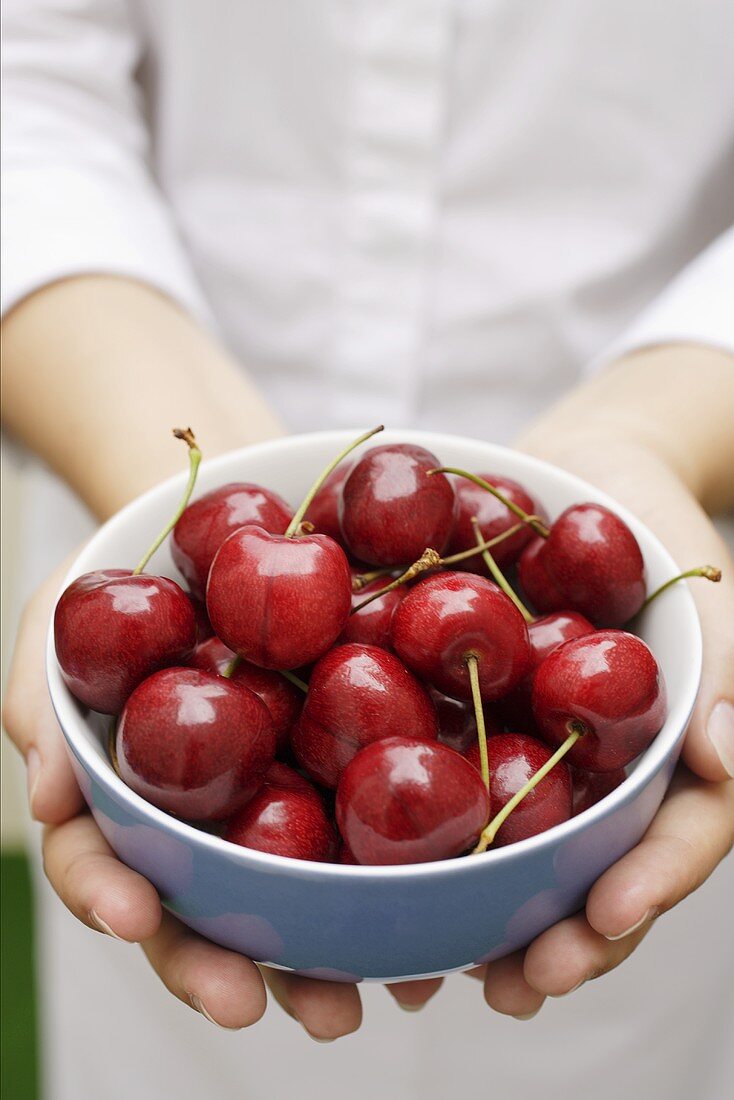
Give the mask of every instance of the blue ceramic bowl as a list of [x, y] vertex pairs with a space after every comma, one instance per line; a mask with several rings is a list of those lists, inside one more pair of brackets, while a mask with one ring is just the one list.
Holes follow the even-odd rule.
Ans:
[[[154, 883], [165, 903], [182, 921], [213, 941], [265, 963], [315, 977], [351, 981], [390, 981], [443, 974], [499, 957], [524, 946], [546, 928], [581, 908], [595, 879], [639, 841], [656, 812], [669, 784], [697, 693], [701, 662], [701, 636], [694, 604], [685, 585], [670, 590], [641, 617], [640, 632], [656, 654], [668, 684], [669, 714], [663, 729], [620, 788], [581, 815], [534, 838], [478, 856], [412, 866], [372, 868], [311, 863], [273, 856], [235, 846], [168, 816], [128, 789], [112, 770], [105, 753], [106, 720], [81, 708], [62, 683], [50, 633], [46, 665], [52, 700], [67, 741], [76, 776], [99, 827], [121, 860]], [[571, 503], [592, 499], [615, 509], [632, 528], [641, 545], [651, 588], [678, 572], [675, 564], [657, 539], [634, 517], [590, 485], [540, 461], [488, 443], [423, 432], [385, 432], [378, 442], [413, 442], [434, 451], [444, 463], [514, 477], [535, 492], [553, 516]], [[353, 437], [352, 432], [332, 431], [281, 440], [236, 451], [203, 464], [198, 488], [201, 493], [228, 481], [247, 480], [266, 484], [296, 504], [321, 467]], [[93, 568], [131, 565], [171, 513], [183, 487], [183, 475], [158, 486], [124, 509], [99, 530], [71, 568], [65, 583]], [[154, 561], [156, 571], [177, 576], [165, 547]]]

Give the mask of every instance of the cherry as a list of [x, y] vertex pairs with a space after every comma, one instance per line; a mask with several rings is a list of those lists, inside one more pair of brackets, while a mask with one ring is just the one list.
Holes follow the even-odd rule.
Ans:
[[[572, 506], [564, 511], [553, 524], [544, 546], [537, 552], [538, 558], [554, 589], [565, 597], [566, 606], [578, 611], [598, 625], [613, 627], [621, 626], [639, 611], [645, 599], [644, 561], [637, 540], [621, 518], [602, 505], [586, 503]], [[542, 592], [533, 594], [533, 601], [540, 610], [550, 610]]]
[[549, 612], [562, 610], [568, 605], [564, 595], [552, 582], [545, 569], [542, 556], [545, 540], [541, 537], [536, 537], [527, 546], [521, 554], [518, 565], [518, 578], [522, 589], [527, 598], [537, 609]]
[[349, 847], [343, 840], [339, 848], [338, 863], [345, 865], [357, 865], [358, 861]]
[[570, 640], [551, 652], [536, 671], [532, 695], [533, 711], [543, 738], [552, 745], [563, 744], [574, 730], [582, 735], [569, 753], [569, 763], [593, 771], [612, 771], [624, 767], [648, 747], [664, 723], [666, 712], [666, 691], [661, 671], [652, 653], [643, 641], [634, 635], [618, 630], [602, 630]]
[[196, 622], [196, 638], [198, 644], [213, 636], [213, 630], [207, 614], [205, 604], [189, 591], [188, 595], [193, 608]]
[[241, 846], [289, 858], [333, 863], [337, 853], [337, 838], [336, 831], [326, 812], [322, 798], [313, 786], [291, 769], [280, 764], [270, 766], [260, 789], [254, 796], [228, 823], [224, 833], [224, 839]]
[[477, 839], [489, 817], [489, 796], [481, 777], [474, 767], [458, 753], [442, 744], [416, 741], [406, 737], [390, 737], [375, 742], [362, 749], [345, 768], [337, 790], [336, 813], [338, 826], [347, 845], [360, 864], [387, 865], [418, 863], [455, 857], [466, 851]]
[[193, 593], [200, 598], [204, 597], [210, 567], [218, 549], [232, 532], [244, 526], [258, 526], [274, 534], [284, 534], [292, 516], [292, 509], [279, 495], [256, 484], [235, 482], [224, 485], [205, 494], [189, 505], [179, 519], [172, 533], [171, 551], [174, 562], [187, 581]]
[[350, 568], [344, 551], [333, 539], [321, 534], [301, 534], [303, 517], [324, 480], [356, 446], [379, 431], [380, 427], [360, 437], [341, 453], [321, 474], [294, 515], [284, 535], [273, 535], [255, 526], [246, 526], [232, 533], [219, 548], [210, 570], [207, 591], [207, 609], [216, 634], [238, 655], [261, 667], [287, 670], [310, 664], [328, 650], [340, 634], [349, 616], [352, 590]]
[[[457, 504], [456, 520], [449, 548], [450, 553], [460, 552], [475, 547], [475, 532], [472, 520], [476, 517], [483, 540], [490, 540], [516, 526], [516, 517], [501, 501], [473, 482], [461, 478], [455, 485]], [[545, 518], [543, 510], [522, 485], [512, 479], [490, 474], [477, 475], [494, 485], [503, 495], [517, 504], [527, 513]], [[497, 564], [502, 567], [512, 564], [533, 537], [532, 529], [527, 525], [523, 525], [512, 535], [497, 545], [493, 552]], [[483, 573], [482, 563], [478, 556], [468, 559], [462, 568], [472, 572]]]
[[305, 514], [305, 520], [312, 524], [315, 532], [327, 535], [342, 544], [342, 536], [339, 518], [340, 501], [343, 486], [355, 463], [341, 463], [328, 477], [315, 495], [311, 504]]
[[274, 757], [275, 737], [269, 712], [262, 700], [251, 691], [220, 676], [191, 668], [170, 668], [154, 673], [134, 690], [121, 713], [116, 739], [116, 756], [120, 777], [137, 793], [157, 807], [192, 821], [217, 820], [229, 817], [254, 795]]
[[276, 739], [276, 753], [282, 756], [289, 748], [291, 731], [301, 711], [303, 697], [301, 692], [279, 672], [261, 668], [241, 660], [229, 672], [236, 655], [215, 636], [197, 645], [192, 656], [188, 662], [188, 666], [223, 675], [229, 675], [232, 682], [245, 686], [261, 698], [270, 712]]
[[454, 523], [455, 495], [452, 485], [444, 475], [428, 477], [428, 472], [438, 464], [436, 457], [421, 447], [405, 444], [374, 447], [357, 463], [343, 486], [340, 516], [342, 534], [349, 549], [359, 560], [378, 565], [397, 565], [414, 562], [428, 546], [441, 553], [448, 541]]
[[[478, 735], [476, 718], [473, 708], [469, 703], [451, 698], [430, 687], [429, 693], [436, 709], [439, 727], [438, 740], [461, 754], [466, 756], [476, 748], [478, 752]], [[500, 732], [500, 728], [493, 720], [488, 720], [485, 712], [485, 726], [487, 734], [495, 734]]]
[[573, 787], [573, 816], [580, 814], [594, 805], [613, 791], [626, 779], [626, 773], [624, 769], [620, 768], [610, 772], [592, 772], [569, 765], [569, 771], [571, 775]]
[[[538, 834], [572, 817], [572, 786], [570, 769], [560, 760], [551, 771], [525, 797], [513, 810], [495, 834], [494, 845], [499, 846], [517, 842]], [[521, 733], [506, 733], [487, 738], [487, 746], [490, 780], [490, 799], [493, 813], [499, 813], [551, 757], [551, 751], [540, 740]], [[480, 771], [479, 747], [475, 744], [467, 754], [467, 759]]]
[[397, 608], [392, 621], [392, 642], [397, 655], [418, 675], [444, 694], [461, 699], [472, 699], [471, 681], [468, 658], [477, 658], [480, 693], [484, 701], [496, 699], [510, 691], [526, 673], [531, 658], [527, 627], [521, 614], [508, 597], [487, 579], [466, 573], [446, 572], [420, 580]]
[[384, 586], [382, 580], [377, 579], [368, 583], [358, 591], [353, 591], [351, 597], [352, 611], [339, 639], [339, 643], [353, 642], [387, 648], [391, 647], [390, 636], [391, 622], [395, 610], [405, 596], [407, 590], [401, 587], [397, 587], [370, 602], [362, 609], [355, 611], [366, 597], [381, 591]]
[[402, 735], [418, 740], [436, 740], [438, 729], [435, 710], [426, 690], [394, 654], [377, 647], [351, 643], [337, 647], [322, 657], [313, 670], [303, 711], [292, 735], [291, 743], [297, 761], [313, 779], [327, 787], [335, 787], [346, 765], [364, 745], [381, 738]]
[[78, 578], [67, 587], [59, 600], [54, 613], [55, 648], [63, 679], [74, 696], [91, 709], [110, 714], [118, 714], [134, 688], [158, 668], [184, 662], [195, 645], [197, 628], [194, 607], [183, 589], [172, 580], [144, 573], [145, 566], [170, 532], [187, 503], [194, 487], [201, 455], [191, 430], [174, 429], [174, 435], [186, 442], [189, 449], [189, 477], [183, 498], [176, 512], [134, 570], [120, 569], [95, 570]]

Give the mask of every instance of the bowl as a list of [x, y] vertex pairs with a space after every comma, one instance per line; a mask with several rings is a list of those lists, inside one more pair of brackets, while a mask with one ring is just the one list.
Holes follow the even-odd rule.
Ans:
[[[270, 855], [236, 846], [172, 817], [144, 801], [115, 775], [104, 748], [110, 720], [83, 709], [64, 686], [56, 659], [51, 629], [47, 646], [47, 671], [51, 698], [69, 750], [76, 777], [99, 828], [121, 860], [156, 885], [165, 906], [189, 926], [215, 942], [269, 965], [321, 979], [388, 982], [460, 971], [518, 950], [554, 923], [582, 908], [593, 881], [640, 840], [662, 801], [677, 760], [698, 689], [702, 646], [695, 605], [686, 585], [678, 585], [643, 613], [637, 629], [658, 658], [667, 683], [670, 707], [664, 727], [618, 789], [584, 813], [536, 837], [477, 856], [408, 866], [366, 867], [319, 864]], [[488, 443], [435, 433], [385, 431], [378, 442], [411, 442], [435, 452], [443, 463], [506, 475], [523, 483], [543, 501], [551, 517], [578, 501], [597, 501], [616, 511], [632, 529], [642, 548], [650, 590], [679, 571], [658, 539], [634, 516], [586, 482], [534, 458]], [[201, 464], [198, 494], [231, 480], [262, 482], [296, 504], [320, 469], [358, 433], [331, 431], [283, 439], [235, 451]], [[184, 474], [157, 486], [119, 512], [98, 531], [73, 564], [63, 585], [92, 568], [131, 566], [171, 514], [183, 490]], [[175, 578], [177, 574], [165, 545], [150, 568]]]

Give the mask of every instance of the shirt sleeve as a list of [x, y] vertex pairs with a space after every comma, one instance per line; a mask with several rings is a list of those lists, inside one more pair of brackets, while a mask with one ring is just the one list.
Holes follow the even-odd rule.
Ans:
[[596, 371], [623, 355], [641, 348], [670, 343], [693, 343], [711, 346], [734, 353], [734, 227], [718, 238], [681, 271], [656, 299], [634, 319], [631, 325], [590, 363], [589, 371]]
[[206, 323], [211, 317], [178, 234], [173, 215], [155, 181], [149, 165], [149, 137], [135, 75], [142, 49], [124, 0], [3, 0], [4, 71], [3, 76], [3, 280], [1, 304], [3, 313], [39, 287], [69, 275], [104, 273], [137, 278], [156, 287]]

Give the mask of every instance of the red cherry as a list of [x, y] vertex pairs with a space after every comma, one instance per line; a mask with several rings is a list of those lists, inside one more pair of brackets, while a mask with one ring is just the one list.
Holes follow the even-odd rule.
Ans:
[[54, 613], [54, 629], [56, 652], [64, 681], [77, 699], [93, 710], [117, 715], [132, 691], [153, 672], [165, 666], [182, 663], [190, 655], [196, 640], [196, 624], [193, 606], [184, 591], [172, 580], [143, 573], [135, 575], [129, 570], [114, 569], [87, 573], [73, 581], [62, 594]]
[[339, 863], [345, 865], [358, 865], [358, 861], [347, 844], [343, 841], [340, 846], [338, 860]]
[[188, 595], [193, 608], [196, 622], [196, 638], [197, 644], [206, 640], [212, 637], [214, 633], [209, 620], [205, 604], [191, 593], [189, 591]]
[[480, 690], [483, 699], [490, 701], [507, 693], [522, 679], [528, 668], [530, 653], [527, 627], [521, 613], [508, 597], [487, 579], [465, 573], [446, 572], [423, 579], [410, 591], [394, 614], [392, 624], [392, 639], [395, 650], [408, 667], [444, 694], [464, 699], [472, 699], [467, 659], [471, 655], [477, 657]]
[[[588, 503], [571, 506], [555, 521], [539, 557], [551, 584], [566, 597], [565, 605], [582, 613], [598, 625], [612, 627], [622, 626], [639, 611], [645, 599], [644, 563], [639, 545], [629, 528], [615, 513], [600, 505]], [[546, 605], [539, 603], [538, 608], [546, 610]]]
[[256, 793], [274, 756], [275, 737], [267, 707], [253, 692], [222, 677], [190, 668], [170, 668], [154, 674], [137, 687], [124, 706], [117, 733], [116, 750], [120, 776], [133, 790], [159, 808], [193, 821], [227, 819]]
[[187, 507], [176, 524], [172, 534], [171, 551], [175, 563], [187, 581], [193, 593], [203, 599], [212, 562], [220, 546], [233, 531], [245, 526], [258, 526], [273, 534], [283, 535], [291, 519], [292, 510], [282, 498], [270, 490], [252, 483], [229, 483], [203, 495]]
[[377, 647], [351, 643], [333, 649], [318, 662], [313, 671], [303, 712], [292, 734], [292, 748], [299, 763], [313, 779], [327, 787], [335, 787], [346, 765], [363, 746], [377, 739], [398, 735], [431, 742], [438, 735], [435, 710], [426, 690], [393, 654]]
[[311, 663], [328, 650], [344, 628], [351, 608], [351, 575], [346, 555], [339, 545], [325, 535], [308, 535], [297, 538], [271, 535], [260, 528], [249, 526], [234, 532], [221, 546], [211, 567], [207, 593], [207, 609], [216, 634], [236, 653], [257, 666], [274, 669], [293, 669]]
[[542, 552], [546, 539], [537, 536], [529, 543], [520, 556], [518, 566], [518, 578], [523, 592], [536, 609], [547, 612], [560, 611], [566, 608], [568, 602], [563, 594], [551, 581], [544, 566]]
[[[276, 752], [281, 756], [289, 747], [291, 731], [302, 709], [303, 694], [279, 672], [258, 667], [240, 659], [231, 676], [231, 681], [248, 688], [262, 699], [270, 713], [276, 738]], [[213, 637], [197, 645], [188, 666], [223, 675], [236, 656], [218, 637]]]
[[455, 497], [452, 485], [443, 473], [428, 477], [428, 472], [439, 465], [437, 457], [421, 447], [406, 444], [373, 447], [355, 466], [343, 486], [340, 517], [343, 536], [350, 550], [359, 560], [377, 565], [410, 565], [428, 546], [441, 553], [448, 542], [454, 522]]
[[[478, 733], [475, 713], [472, 704], [451, 698], [432, 688], [428, 692], [436, 709], [439, 727], [438, 740], [444, 744], [465, 756], [477, 745]], [[501, 728], [484, 711], [485, 726], [487, 735], [499, 733]]]
[[353, 642], [385, 648], [391, 648], [391, 638], [390, 633], [393, 614], [407, 592], [407, 588], [399, 587], [372, 601], [355, 614], [354, 609], [371, 593], [379, 591], [389, 583], [389, 578], [380, 578], [366, 584], [359, 592], [353, 592], [351, 597], [352, 611], [339, 639], [339, 643]]
[[[517, 524], [517, 517], [498, 499], [476, 484], [464, 479], [458, 479], [454, 485], [457, 502], [457, 512], [454, 530], [449, 546], [449, 555], [476, 548], [476, 538], [472, 521], [476, 517], [483, 540], [491, 540]], [[546, 519], [544, 510], [522, 485], [512, 479], [490, 474], [479, 474], [483, 479], [489, 482], [530, 515], [538, 515], [542, 519]], [[493, 556], [498, 565], [503, 568], [513, 563], [533, 536], [532, 530], [528, 525], [493, 547]], [[481, 556], [469, 558], [462, 565], [463, 570], [484, 574], [485, 568]]]
[[414, 741], [406, 737], [392, 737], [374, 742], [361, 750], [346, 768], [338, 787], [336, 805], [337, 822], [343, 838], [360, 864], [388, 865], [417, 863], [450, 858], [460, 855], [475, 843], [489, 817], [489, 796], [480, 775], [467, 760], [443, 744]]
[[340, 502], [343, 486], [353, 467], [354, 462], [342, 462], [325, 480], [321, 488], [315, 495], [305, 514], [305, 520], [312, 524], [315, 532], [327, 535], [342, 544], [342, 537], [339, 516]]
[[626, 772], [622, 767], [611, 772], [591, 772], [569, 766], [573, 785], [573, 816], [580, 814], [594, 805], [613, 791], [626, 779]]
[[662, 727], [666, 714], [666, 691], [662, 673], [651, 651], [642, 640], [631, 634], [616, 630], [603, 630], [572, 639], [553, 651], [536, 671], [532, 695], [533, 712], [544, 739], [553, 746], [560, 746], [577, 727], [584, 733], [567, 755], [573, 765], [593, 771], [612, 771], [624, 767], [647, 748]]
[[290, 768], [280, 764], [271, 766], [260, 789], [248, 803], [230, 820], [224, 833], [224, 840], [252, 849], [290, 858], [324, 862], [334, 862], [337, 851], [336, 831], [326, 812], [323, 801], [314, 787]]
[[[517, 805], [497, 831], [494, 841], [494, 847], [514, 843], [538, 834], [569, 819], [572, 814], [572, 786], [570, 772], [564, 761], [559, 761], [548, 774]], [[488, 737], [487, 746], [490, 777], [490, 798], [493, 814], [497, 814], [550, 758], [552, 753], [543, 743], [532, 737], [517, 732]], [[475, 744], [467, 754], [467, 759], [480, 771], [479, 749]]]
[[519, 685], [507, 696], [498, 703], [498, 710], [507, 726], [533, 731], [535, 724], [531, 702], [532, 689], [535, 671], [550, 653], [565, 641], [593, 632], [596, 628], [583, 616], [573, 611], [558, 611], [541, 617], [532, 622], [528, 626], [531, 653], [529, 671]]

